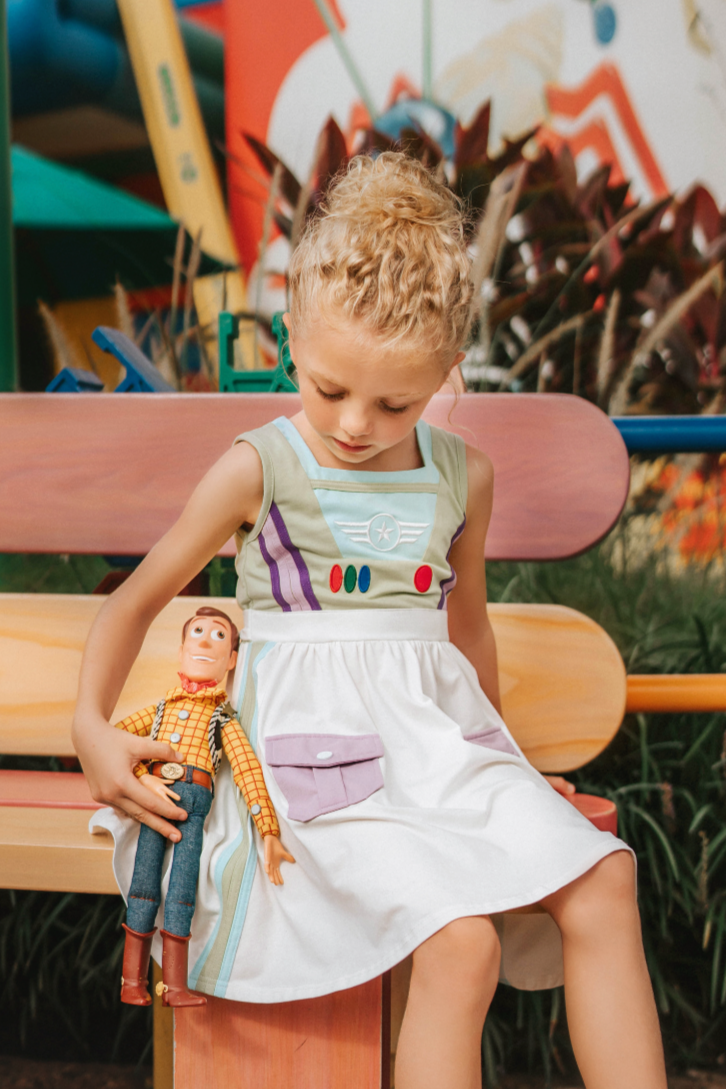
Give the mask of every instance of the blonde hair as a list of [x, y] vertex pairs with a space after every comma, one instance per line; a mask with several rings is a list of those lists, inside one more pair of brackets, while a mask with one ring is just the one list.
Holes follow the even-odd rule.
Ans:
[[293, 335], [303, 333], [311, 323], [322, 318], [334, 325], [338, 317], [359, 322], [387, 343], [405, 340], [449, 359], [461, 346], [466, 333], [471, 294], [470, 263], [466, 248], [463, 213], [459, 199], [418, 162], [400, 153], [386, 152], [376, 157], [354, 156], [343, 175], [332, 184], [319, 213], [308, 224], [290, 261], [289, 276]]

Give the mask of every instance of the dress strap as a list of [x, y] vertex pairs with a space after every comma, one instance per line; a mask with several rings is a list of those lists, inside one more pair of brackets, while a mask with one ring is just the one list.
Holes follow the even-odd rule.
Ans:
[[468, 483], [466, 463], [466, 447], [463, 439], [459, 436], [437, 427], [431, 427], [432, 454], [434, 463], [451, 490], [456, 500], [460, 505], [462, 515], [466, 510], [468, 491]]

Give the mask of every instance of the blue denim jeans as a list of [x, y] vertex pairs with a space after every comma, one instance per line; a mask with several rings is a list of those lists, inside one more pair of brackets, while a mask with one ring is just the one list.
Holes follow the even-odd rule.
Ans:
[[[192, 918], [194, 914], [204, 823], [213, 801], [213, 792], [201, 785], [179, 781], [170, 788], [181, 797], [177, 804], [188, 813], [187, 821], [173, 822], [181, 833], [182, 839], [174, 845], [170, 877], [164, 912], [164, 929], [180, 937], [185, 937], [190, 934]], [[140, 831], [132, 880], [129, 893], [126, 923], [129, 928], [140, 933], [149, 933], [154, 926], [161, 899], [161, 877], [165, 852], [169, 842], [160, 833], [142, 824]]]

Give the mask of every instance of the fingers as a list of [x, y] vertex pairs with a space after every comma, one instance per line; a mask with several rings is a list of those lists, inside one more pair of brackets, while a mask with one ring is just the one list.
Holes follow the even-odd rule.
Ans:
[[135, 738], [134, 753], [139, 761], [144, 761], [148, 760], [168, 762], [166, 761], [183, 762], [183, 754], [177, 752], [170, 743], [153, 741], [146, 738]]
[[130, 800], [136, 810], [149, 812], [168, 821], [183, 821], [187, 819], [186, 811], [173, 803], [171, 799], [155, 792], [150, 792], [133, 776], [125, 792], [125, 798], [120, 800], [120, 804], [128, 811], [128, 806], [123, 803]]
[[287, 861], [294, 864], [296, 861], [289, 851], [282, 847], [282, 858]]
[[550, 785], [559, 793], [563, 795], [571, 795], [575, 793], [576, 789], [575, 785], [560, 776], [545, 776]]

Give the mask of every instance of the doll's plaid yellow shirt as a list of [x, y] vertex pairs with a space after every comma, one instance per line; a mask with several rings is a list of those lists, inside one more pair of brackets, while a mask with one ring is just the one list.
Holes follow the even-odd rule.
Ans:
[[[183, 754], [184, 762], [206, 771], [214, 779], [214, 771], [210, 753], [208, 732], [210, 719], [216, 707], [227, 700], [225, 689], [220, 685], [190, 694], [180, 686], [168, 691], [157, 741], [171, 743], [177, 752]], [[280, 832], [274, 808], [267, 791], [261, 766], [248, 739], [237, 720], [232, 717], [222, 729], [222, 747], [231, 765], [235, 782], [243, 795], [261, 836], [271, 834], [279, 836]], [[115, 725], [142, 738], [150, 734], [158, 705], [151, 705], [128, 716]], [[173, 733], [181, 734], [181, 741], [174, 743], [170, 740]], [[136, 768], [137, 775], [144, 774], [146, 769], [143, 763]], [[252, 812], [257, 805], [260, 811]]]

